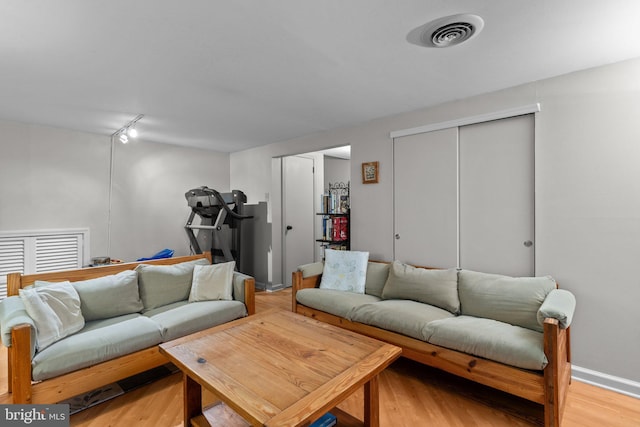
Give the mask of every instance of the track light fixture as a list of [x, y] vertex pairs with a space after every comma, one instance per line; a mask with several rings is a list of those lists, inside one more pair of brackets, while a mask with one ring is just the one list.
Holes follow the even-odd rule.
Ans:
[[135, 127], [137, 122], [145, 116], [143, 114], [139, 114], [139, 115], [112, 134], [112, 138], [118, 137], [119, 141], [125, 144], [128, 142], [130, 137], [135, 139], [138, 135], [138, 132]]

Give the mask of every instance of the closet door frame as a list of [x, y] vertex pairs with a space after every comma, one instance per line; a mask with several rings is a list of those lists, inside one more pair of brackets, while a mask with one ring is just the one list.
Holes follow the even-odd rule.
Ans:
[[[393, 188], [394, 192], [393, 197], [394, 208], [393, 215], [393, 247], [394, 259], [398, 259], [396, 243], [399, 237], [398, 232], [397, 212], [396, 177], [395, 171], [396, 163], [395, 155], [397, 139], [404, 137], [441, 130], [454, 128], [459, 129], [460, 127], [513, 117], [531, 114], [533, 115], [534, 129], [536, 117], [535, 113], [539, 112], [541, 108], [539, 103], [504, 110], [437, 123], [396, 131], [390, 133], [394, 147], [392, 151], [394, 154], [393, 165], [394, 169], [393, 180]], [[459, 200], [456, 215], [456, 221], [458, 221], [458, 227], [456, 239], [458, 250], [456, 266], [460, 267], [460, 249]], [[534, 165], [533, 176], [533, 202], [534, 210], [533, 214], [534, 230], [534, 236], [532, 236], [535, 243], [535, 167]], [[533, 272], [535, 275], [535, 245], [533, 248]], [[459, 180], [459, 162], [456, 162], [455, 171], [457, 177]], [[459, 155], [459, 140], [455, 141], [457, 154]], [[535, 148], [535, 132], [534, 130], [533, 142]], [[535, 166], [535, 159], [532, 160]], [[458, 197], [460, 189], [458, 188]]]

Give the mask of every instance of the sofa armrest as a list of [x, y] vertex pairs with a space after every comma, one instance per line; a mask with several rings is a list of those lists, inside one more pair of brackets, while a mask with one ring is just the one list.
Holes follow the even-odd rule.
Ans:
[[300, 271], [302, 274], [302, 278], [307, 278], [313, 276], [321, 275], [323, 273], [324, 263], [322, 262], [315, 262], [312, 263], [301, 265], [297, 267], [297, 271]]
[[31, 358], [35, 354], [36, 342], [36, 333], [35, 322], [28, 314], [22, 300], [19, 296], [10, 296], [0, 302], [0, 331], [2, 342], [5, 347], [12, 347], [12, 330], [19, 325], [28, 324], [31, 328], [30, 340], [31, 352]]
[[313, 262], [315, 263], [305, 264], [297, 267], [296, 271], [292, 272], [292, 311], [297, 312], [297, 305], [296, 294], [300, 289], [319, 287], [324, 266], [324, 262]]
[[571, 324], [576, 305], [576, 301], [574, 295], [569, 291], [562, 289], [554, 289], [549, 293], [537, 312], [537, 319], [539, 324], [543, 327], [545, 319], [550, 318], [558, 320], [559, 326], [563, 329], [568, 328]]
[[233, 273], [233, 299], [244, 303], [247, 309], [249, 315], [255, 314], [255, 279], [248, 275], [235, 271]]

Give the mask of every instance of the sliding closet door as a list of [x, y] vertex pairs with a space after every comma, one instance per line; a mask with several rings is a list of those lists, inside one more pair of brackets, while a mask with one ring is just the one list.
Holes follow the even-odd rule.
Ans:
[[394, 139], [394, 218], [395, 242], [394, 249], [395, 259], [417, 265], [448, 268], [457, 266], [457, 129], [453, 128]]
[[459, 127], [460, 230], [460, 268], [521, 276], [534, 275], [534, 115], [521, 116], [466, 126]]

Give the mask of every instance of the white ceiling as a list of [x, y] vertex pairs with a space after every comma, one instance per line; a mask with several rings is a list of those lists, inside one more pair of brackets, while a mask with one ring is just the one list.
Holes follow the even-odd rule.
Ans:
[[[0, 118], [109, 135], [140, 113], [146, 116], [137, 124], [142, 139], [232, 152], [334, 128], [342, 127], [578, 70], [640, 56], [640, 0], [315, 0], [184, 0], [3, 0], [0, 4]], [[433, 19], [459, 13], [475, 13], [486, 21], [482, 34], [464, 44], [447, 49], [424, 48], [406, 42], [407, 32]]]

